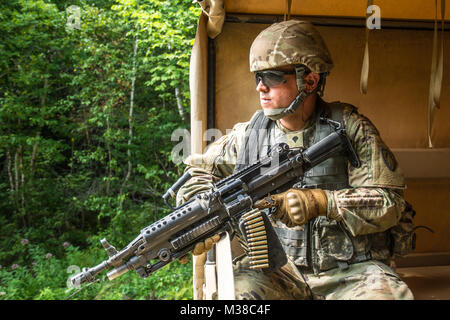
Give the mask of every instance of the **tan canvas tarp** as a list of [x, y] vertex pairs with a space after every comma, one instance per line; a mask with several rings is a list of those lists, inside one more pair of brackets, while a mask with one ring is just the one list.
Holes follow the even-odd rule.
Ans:
[[[365, 17], [367, 4], [367, 0], [292, 0], [291, 11], [291, 15], [318, 16], [347, 17]], [[387, 19], [433, 20], [435, 16], [434, 5], [434, 0], [374, 0], [373, 4], [380, 7], [382, 18]], [[286, 10], [286, 0], [224, 0], [226, 13], [276, 14], [284, 14]], [[446, 17], [450, 17], [450, 6], [446, 7]]]

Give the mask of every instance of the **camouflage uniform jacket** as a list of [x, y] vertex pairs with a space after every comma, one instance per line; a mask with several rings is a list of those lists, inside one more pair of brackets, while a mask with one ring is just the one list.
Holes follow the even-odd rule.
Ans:
[[[348, 165], [348, 188], [337, 190], [325, 190], [328, 200], [328, 208], [327, 217], [322, 222], [330, 221], [336, 229], [344, 229], [353, 243], [356, 252], [364, 252], [370, 249], [370, 258], [385, 260], [389, 258], [388, 240], [385, 231], [398, 223], [405, 205], [402, 195], [404, 184], [403, 176], [392, 153], [382, 140], [378, 131], [369, 119], [358, 113], [354, 106], [338, 103], [343, 109], [343, 122], [352, 143], [361, 163], [360, 168], [354, 168]], [[193, 177], [180, 189], [177, 195], [177, 202], [181, 203], [187, 200], [195, 194], [209, 190], [214, 182], [233, 173], [240, 148], [243, 144], [244, 138], [249, 122], [235, 124], [231, 132], [210, 145], [204, 154], [195, 154], [188, 157], [185, 161], [188, 170]], [[311, 118], [300, 131], [290, 131], [284, 128], [277, 121], [274, 132], [276, 142], [286, 142], [291, 147], [307, 147], [311, 145], [310, 137], [314, 137], [318, 115], [316, 111]], [[335, 256], [337, 260], [350, 260], [338, 252], [343, 245], [349, 245], [343, 242], [338, 243]], [[333, 106], [318, 98], [316, 108], [322, 104]], [[295, 257], [291, 257], [299, 266], [306, 265]], [[303, 230], [304, 226], [299, 226], [291, 229], [298, 230]], [[277, 226], [287, 229], [278, 221]], [[328, 264], [328, 269], [336, 266]], [[315, 254], [321, 255], [320, 251]], [[323, 233], [327, 231], [318, 231]]]

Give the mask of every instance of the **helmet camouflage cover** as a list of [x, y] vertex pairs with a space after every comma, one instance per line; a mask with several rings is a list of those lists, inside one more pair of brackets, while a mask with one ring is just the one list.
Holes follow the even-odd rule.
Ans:
[[288, 65], [295, 65], [302, 64], [306, 66], [313, 72], [318, 74], [330, 71], [333, 67], [333, 63], [329, 52], [324, 41], [319, 33], [310, 22], [294, 20], [290, 20], [274, 24], [262, 31], [255, 39], [250, 50], [250, 71], [253, 72]]

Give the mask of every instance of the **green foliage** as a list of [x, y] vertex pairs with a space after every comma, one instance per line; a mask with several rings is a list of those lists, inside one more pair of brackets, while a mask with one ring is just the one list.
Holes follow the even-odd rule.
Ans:
[[92, 265], [104, 258], [99, 255], [99, 251], [93, 248], [82, 251], [70, 245], [66, 247], [62, 257], [58, 258], [42, 249], [39, 245], [28, 244], [23, 246], [22, 254], [29, 255], [32, 262], [27, 265], [15, 264], [8, 268], [2, 267], [0, 271], [0, 299], [6, 300], [11, 299], [58, 300], [66, 299], [77, 300], [89, 300], [96, 299], [100, 300], [131, 299], [135, 300], [142, 299], [148, 300], [161, 299], [192, 299], [192, 263], [181, 265], [177, 262], [171, 264], [157, 271], [150, 278], [142, 279], [135, 273], [128, 273], [110, 283], [104, 275], [99, 281], [80, 289], [70, 286], [69, 277], [80, 271], [78, 264]]
[[[105, 237], [117, 247], [125, 246], [141, 229], [169, 212], [160, 197], [181, 174], [183, 169], [170, 160], [171, 149], [179, 142], [170, 141], [171, 133], [177, 128], [187, 128], [189, 92], [188, 84], [189, 60], [200, 7], [191, 1], [123, 0], [79, 0], [69, 3], [56, 0], [11, 0], [0, 3], [0, 153], [0, 247], [0, 299], [67, 299], [67, 268], [72, 265], [91, 266], [106, 258], [98, 240]], [[73, 296], [78, 299], [175, 299], [192, 298], [192, 266], [175, 263], [157, 272], [158, 276], [143, 280], [130, 273], [111, 283], [95, 283]], [[68, 25], [73, 13], [67, 8], [75, 4], [79, 10], [79, 25]], [[175, 94], [176, 87], [181, 93], [183, 102], [181, 117]], [[65, 242], [73, 244], [67, 248], [61, 245]], [[50, 252], [51, 258], [44, 258]]]

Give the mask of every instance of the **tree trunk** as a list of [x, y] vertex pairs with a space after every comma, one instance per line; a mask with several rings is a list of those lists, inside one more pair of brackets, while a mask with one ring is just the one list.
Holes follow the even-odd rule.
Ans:
[[32, 156], [30, 162], [30, 175], [29, 179], [32, 179], [34, 175], [35, 164], [37, 153], [39, 143], [40, 131], [36, 133], [36, 141], [33, 147]]
[[16, 149], [14, 160], [14, 166], [15, 188], [15, 199], [16, 209], [21, 212], [23, 225], [27, 227], [25, 207], [24, 192], [23, 188], [25, 177], [23, 171], [23, 163], [22, 148], [21, 144], [17, 150]]
[[175, 94], [177, 102], [178, 111], [180, 115], [180, 116], [184, 122], [186, 122], [188, 121], [185, 113], [184, 110], [183, 106], [181, 93], [178, 87], [176, 87], [175, 90]]
[[16, 149], [14, 160], [14, 164], [15, 182], [15, 189], [16, 193], [18, 192], [19, 188], [19, 151], [20, 150]]
[[[111, 163], [112, 161], [111, 147], [109, 142], [107, 139], [106, 143], [108, 154], [108, 177], [106, 187], [106, 194], [109, 195], [110, 189], [110, 183], [112, 175]], [[106, 121], [107, 121], [107, 132], [111, 131], [110, 130], [110, 123], [109, 119], [110, 115], [108, 114]]]
[[[39, 130], [36, 134], [36, 139], [35, 143], [33, 147], [32, 156], [30, 162], [30, 174], [29, 179], [32, 179], [34, 175], [35, 163], [36, 158], [39, 144], [39, 138], [41, 133]], [[44, 81], [44, 87], [43, 94], [41, 98], [41, 105], [43, 108], [46, 104], [46, 102], [47, 92], [49, 84], [48, 82], [48, 78], [46, 77]]]
[[20, 149], [19, 166], [21, 177], [20, 189], [21, 203], [22, 210], [24, 217], [24, 222], [28, 221], [27, 220], [27, 218], [25, 208], [25, 199], [24, 195], [25, 193], [24, 187], [25, 189], [25, 178], [23, 162], [23, 150], [21, 145]]
[[[129, 134], [128, 141], [127, 156], [128, 162], [126, 175], [120, 191], [120, 195], [122, 195], [124, 187], [128, 181], [131, 175], [132, 168], [131, 157], [131, 149], [130, 149], [132, 141], [133, 135], [133, 120], [134, 98], [135, 87], [136, 73], [136, 61], [137, 49], [138, 37], [136, 33], [134, 44], [133, 53], [133, 61], [132, 78], [131, 89], [130, 100], [129, 119], [128, 117], [129, 125]], [[122, 209], [123, 199], [121, 199], [120, 205]]]
[[12, 173], [12, 168], [11, 157], [10, 150], [8, 147], [7, 154], [7, 170], [9, 178], [10, 184], [10, 186], [12, 193], [15, 191], [14, 181]]

